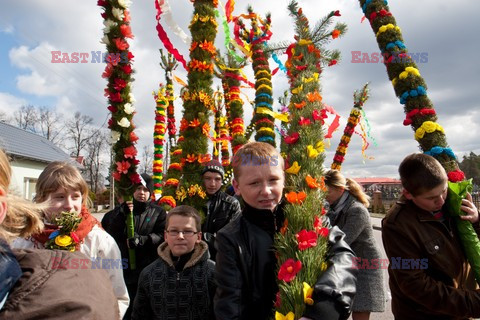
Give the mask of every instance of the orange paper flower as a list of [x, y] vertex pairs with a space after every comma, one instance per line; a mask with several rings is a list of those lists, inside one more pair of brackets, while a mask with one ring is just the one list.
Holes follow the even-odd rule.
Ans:
[[186, 161], [191, 163], [195, 162], [197, 158], [195, 154], [189, 154], [188, 156], [187, 154]]
[[194, 120], [189, 122], [189, 127], [196, 127], [200, 125], [200, 121], [199, 120], [195, 118]]
[[336, 29], [332, 31], [332, 38], [334, 39], [338, 38], [341, 33], [340, 30]]
[[280, 232], [283, 236], [286, 232], [288, 227], [288, 220], [289, 219], [285, 218], [284, 223], [280, 230]]
[[322, 101], [322, 97], [317, 90], [313, 92], [314, 93], [310, 92], [307, 94], [307, 98], [309, 102], [313, 102], [318, 101], [318, 102]]
[[294, 204], [302, 204], [303, 202], [306, 198], [306, 193], [302, 191], [297, 193], [293, 191], [290, 192], [285, 195], [285, 196], [288, 202]]
[[314, 189], [321, 187], [321, 185], [318, 181], [317, 183], [317, 179], [314, 178], [309, 175], [308, 174], [305, 178], [305, 180], [309, 188]]

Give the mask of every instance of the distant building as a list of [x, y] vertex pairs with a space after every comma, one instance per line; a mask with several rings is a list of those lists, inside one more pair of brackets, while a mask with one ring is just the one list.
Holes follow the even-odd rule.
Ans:
[[54, 161], [71, 161], [69, 155], [50, 141], [43, 137], [8, 124], [0, 122], [0, 147], [6, 152], [10, 159], [12, 170], [12, 179], [10, 189], [20, 195], [27, 199], [33, 199], [35, 192], [35, 188], [38, 177], [45, 167], [50, 163]]

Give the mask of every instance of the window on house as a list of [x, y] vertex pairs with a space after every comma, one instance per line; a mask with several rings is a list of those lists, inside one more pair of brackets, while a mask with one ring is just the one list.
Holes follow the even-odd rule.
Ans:
[[34, 196], [35, 196], [35, 192], [37, 180], [36, 178], [31, 178], [25, 177], [24, 180], [24, 195], [23, 193], [24, 198], [28, 199], [29, 200], [33, 200]]

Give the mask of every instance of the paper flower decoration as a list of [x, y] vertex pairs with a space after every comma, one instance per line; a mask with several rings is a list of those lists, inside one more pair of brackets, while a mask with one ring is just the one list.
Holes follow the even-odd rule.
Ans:
[[278, 275], [278, 279], [283, 281], [288, 282], [292, 281], [300, 270], [302, 269], [302, 265], [301, 261], [292, 259], [287, 259], [281, 266]]

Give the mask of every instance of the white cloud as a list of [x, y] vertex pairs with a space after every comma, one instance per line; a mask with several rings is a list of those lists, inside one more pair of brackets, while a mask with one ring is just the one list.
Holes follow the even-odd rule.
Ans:
[[14, 111], [19, 109], [21, 106], [26, 105], [28, 104], [26, 99], [20, 98], [5, 92], [0, 92], [0, 111], [4, 112], [8, 115], [12, 115]]

